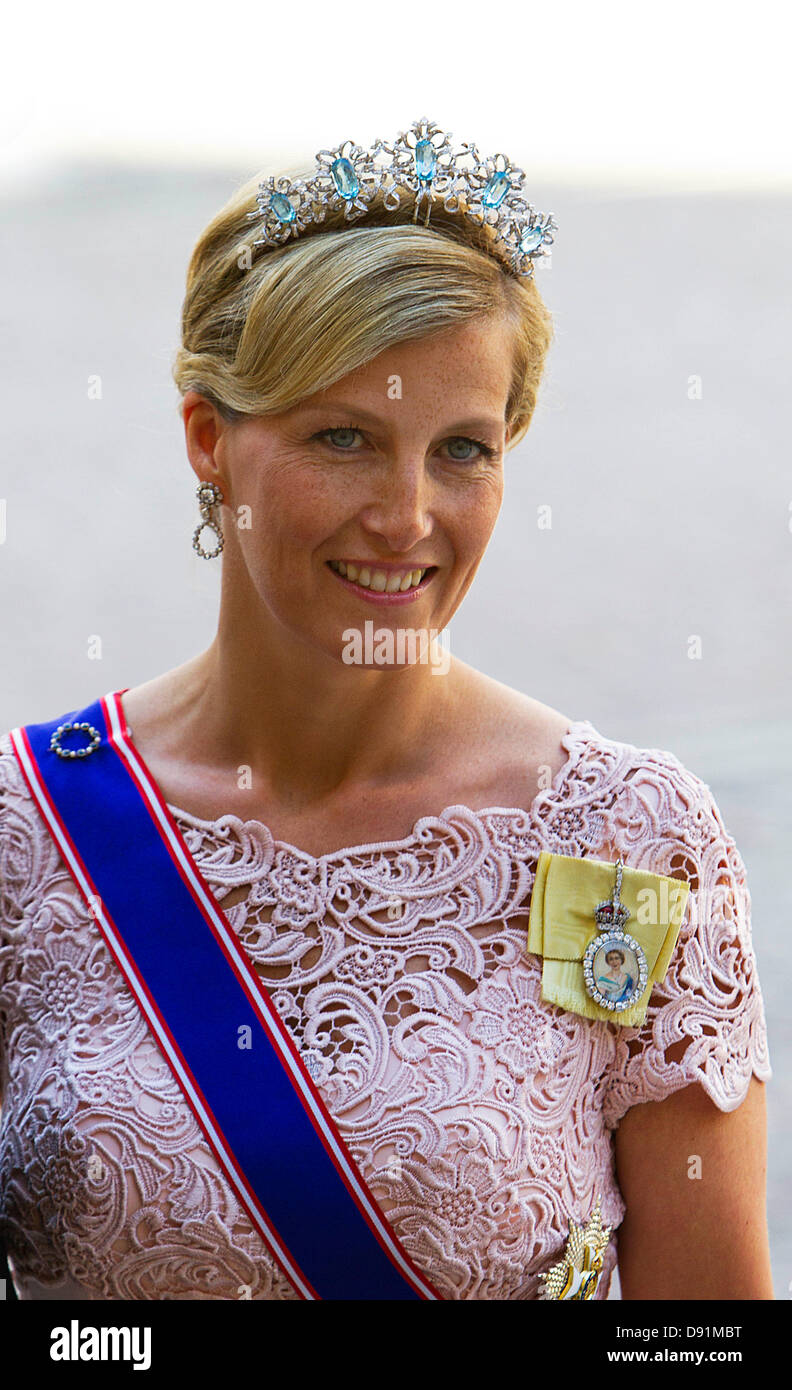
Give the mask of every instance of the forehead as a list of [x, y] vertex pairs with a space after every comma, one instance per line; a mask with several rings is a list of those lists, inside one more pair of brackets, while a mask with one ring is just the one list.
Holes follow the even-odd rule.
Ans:
[[504, 319], [483, 321], [477, 320], [454, 329], [392, 345], [365, 364], [351, 372], [328, 388], [307, 398], [294, 407], [295, 411], [330, 405], [368, 407], [379, 416], [397, 414], [406, 401], [415, 411], [446, 412], [448, 408], [487, 423], [502, 423], [505, 406], [511, 386], [513, 360], [511, 327]]

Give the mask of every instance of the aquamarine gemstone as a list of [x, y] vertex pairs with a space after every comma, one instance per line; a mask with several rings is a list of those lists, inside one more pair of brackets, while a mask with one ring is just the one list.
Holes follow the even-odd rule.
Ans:
[[544, 232], [540, 225], [536, 225], [523, 232], [520, 241], [520, 248], [523, 253], [529, 254], [538, 248], [541, 244], [544, 238]]
[[436, 172], [436, 152], [431, 140], [423, 139], [416, 142], [415, 153], [416, 172], [421, 180], [430, 180]]
[[278, 220], [284, 223], [290, 222], [294, 220], [296, 215], [295, 210], [289, 199], [285, 195], [276, 192], [272, 195], [271, 202], [271, 208]]
[[347, 158], [339, 157], [332, 164], [331, 171], [337, 190], [342, 197], [349, 199], [357, 196], [360, 185], [352, 164]]
[[497, 208], [502, 201], [510, 186], [510, 180], [508, 174], [502, 170], [494, 174], [487, 185], [482, 198], [483, 206]]

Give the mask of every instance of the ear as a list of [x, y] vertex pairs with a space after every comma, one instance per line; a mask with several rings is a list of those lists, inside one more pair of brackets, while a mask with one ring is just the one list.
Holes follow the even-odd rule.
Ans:
[[225, 423], [214, 405], [192, 388], [184, 393], [181, 410], [185, 433], [185, 440], [189, 461], [199, 481], [216, 482], [227, 495], [227, 488], [221, 475], [216, 456], [217, 446], [225, 427]]

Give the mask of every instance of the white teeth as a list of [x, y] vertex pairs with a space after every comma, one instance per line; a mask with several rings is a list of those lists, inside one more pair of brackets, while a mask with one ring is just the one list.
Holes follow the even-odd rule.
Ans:
[[426, 573], [426, 569], [417, 569], [404, 573], [385, 571], [364, 567], [360, 570], [353, 564], [342, 561], [331, 560], [330, 564], [333, 569], [350, 580], [374, 591], [391, 593], [404, 592], [411, 588], [417, 587]]

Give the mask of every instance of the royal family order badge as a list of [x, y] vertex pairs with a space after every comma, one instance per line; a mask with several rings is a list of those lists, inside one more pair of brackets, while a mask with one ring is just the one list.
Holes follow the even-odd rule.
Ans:
[[676, 948], [691, 885], [684, 880], [624, 865], [621, 858], [613, 861], [540, 852], [531, 897], [526, 952], [542, 959], [541, 999], [592, 1020], [607, 1020], [625, 1028], [643, 1025], [653, 985], [665, 977]]
[[620, 900], [623, 866], [620, 858], [616, 864], [616, 879], [612, 898], [599, 903], [594, 914], [598, 927], [599, 935], [592, 939], [582, 960], [587, 993], [601, 1006], [610, 1010], [623, 1011], [639, 1001], [646, 988], [648, 976], [646, 956], [639, 942], [623, 930], [631, 914]]
[[600, 1210], [601, 1196], [598, 1196], [591, 1217], [585, 1226], [569, 1222], [569, 1234], [563, 1259], [546, 1272], [540, 1273], [539, 1277], [542, 1282], [539, 1298], [545, 1300], [589, 1300], [594, 1298], [604, 1263], [604, 1253], [609, 1242], [611, 1227], [603, 1227]]

